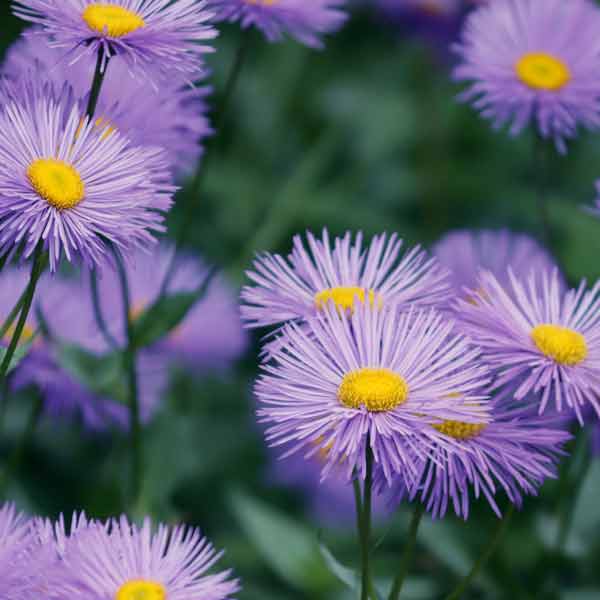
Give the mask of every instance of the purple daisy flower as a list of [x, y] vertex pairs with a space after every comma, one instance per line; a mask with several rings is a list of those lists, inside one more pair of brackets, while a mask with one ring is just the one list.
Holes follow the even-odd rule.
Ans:
[[509, 267], [517, 278], [528, 276], [531, 272], [551, 270], [556, 267], [556, 263], [546, 249], [528, 235], [512, 232], [508, 230], [482, 230], [476, 231], [462, 230], [449, 233], [440, 239], [432, 248], [432, 253], [444, 267], [448, 268], [451, 274], [451, 281], [456, 294], [462, 294], [465, 288], [476, 290], [480, 271], [487, 270], [494, 274], [504, 288], [509, 284]]
[[[35, 303], [36, 309], [30, 312], [24, 331], [21, 343], [26, 343], [39, 332], [38, 314], [43, 314], [45, 324], [50, 330], [51, 335], [60, 338], [52, 343], [37, 335], [26, 358], [21, 362], [12, 375], [11, 384], [14, 390], [32, 385], [39, 389], [43, 399], [45, 413], [50, 417], [60, 420], [79, 419], [87, 430], [102, 431], [113, 428], [125, 429], [129, 424], [129, 416], [127, 405], [105, 393], [89, 389], [76, 373], [66, 369], [58, 356], [61, 351], [56, 342], [75, 345], [95, 356], [107, 355], [111, 349], [98, 330], [94, 317], [93, 308], [89, 290], [73, 281], [50, 275], [41, 278]], [[148, 422], [155, 412], [168, 381], [167, 371], [159, 357], [143, 352], [138, 354], [138, 373], [141, 415], [143, 422]], [[0, 279], [0, 322], [4, 322], [27, 284], [29, 275], [26, 270], [5, 268]]]
[[[171, 79], [162, 81], [157, 90], [146, 80], [129, 77], [127, 63], [119, 55], [112, 59], [104, 80], [96, 111], [95, 126], [107, 136], [117, 129], [136, 146], [158, 146], [164, 149], [171, 168], [179, 174], [184, 175], [193, 169], [203, 151], [201, 142], [213, 133], [207, 116], [208, 108], [206, 98], [211, 91], [211, 87], [192, 87]], [[65, 82], [72, 86], [76, 98], [81, 100], [81, 107], [85, 111], [95, 68], [93, 56], [85, 56], [74, 64], [67, 64], [64, 50], [49, 47], [50, 39], [45, 35], [25, 35], [10, 47], [0, 73], [14, 80], [18, 80], [29, 71], [33, 71], [34, 76], [53, 83], [56, 89], [61, 89]]]
[[488, 272], [481, 273], [478, 291], [473, 292], [478, 302], [460, 300], [457, 306], [466, 330], [483, 350], [485, 360], [498, 372], [496, 386], [517, 385], [514, 398], [521, 401], [533, 393], [539, 402], [539, 413], [543, 413], [549, 403], [554, 403], [559, 413], [565, 404], [574, 411], [579, 421], [583, 423], [582, 410], [588, 403], [600, 414], [596, 390], [600, 384], [600, 282], [586, 292], [585, 281], [578, 288], [563, 292], [558, 273], [554, 272], [533, 273], [522, 282], [509, 272], [510, 287], [504, 288], [494, 275]]
[[336, 31], [343, 25], [347, 18], [346, 13], [341, 9], [347, 0], [312, 0], [308, 2], [304, 0], [208, 0], [208, 6], [216, 11], [216, 20], [232, 22], [239, 21], [244, 29], [253, 26], [261, 30], [270, 42], [280, 42], [286, 33], [308, 47], [320, 49], [324, 46], [320, 36]]
[[434, 518], [442, 518], [450, 506], [459, 518], [468, 519], [471, 494], [476, 499], [483, 495], [497, 516], [502, 517], [496, 501], [496, 493], [503, 490], [512, 504], [521, 507], [523, 494], [534, 495], [546, 479], [556, 477], [556, 464], [563, 454], [562, 445], [572, 436], [560, 427], [562, 423], [553, 416], [537, 416], [531, 407], [511, 407], [505, 402], [495, 401], [489, 404], [490, 420], [487, 424], [466, 423], [454, 420], [448, 420], [432, 426], [453, 444], [433, 448], [428, 459], [421, 462], [418, 477], [407, 483], [400, 476], [394, 483], [390, 492], [391, 503], [395, 504], [407, 499], [421, 501]]
[[205, 43], [215, 38], [218, 33], [209, 22], [214, 15], [206, 9], [206, 3], [202, 0], [115, 0], [109, 2], [96, 2], [89, 0], [13, 0], [13, 11], [17, 16], [40, 26], [39, 32], [51, 36], [50, 46], [66, 49], [72, 64], [85, 55], [96, 57], [101, 49], [105, 56], [121, 55], [131, 72], [140, 70], [146, 74], [159, 72], [171, 78], [174, 72], [194, 78], [201, 69], [203, 55], [214, 50]]
[[453, 323], [434, 311], [411, 311], [376, 310], [367, 305], [356, 307], [352, 314], [341, 312], [331, 303], [322, 313], [309, 319], [305, 327], [292, 323], [283, 327], [280, 348], [274, 355], [272, 363], [264, 365], [254, 390], [261, 406], [258, 412], [261, 422], [268, 424], [266, 438], [272, 446], [292, 445], [285, 455], [304, 449], [308, 458], [325, 447], [323, 477], [342, 468], [348, 478], [356, 471], [364, 478], [366, 446], [370, 444], [375, 463], [389, 481], [395, 473], [415, 474], [417, 457], [426, 455], [429, 444], [440, 436], [428, 424], [437, 420], [458, 418], [476, 422], [486, 421], [480, 388], [487, 380], [487, 369], [479, 362], [479, 353], [462, 335], [454, 333]]
[[257, 285], [244, 287], [242, 294], [242, 317], [250, 327], [261, 327], [293, 320], [301, 320], [317, 314], [332, 300], [343, 311], [365, 303], [384, 308], [413, 305], [424, 307], [435, 306], [446, 298], [450, 290], [445, 269], [439, 267], [435, 259], [430, 258], [418, 247], [414, 247], [400, 257], [403, 242], [395, 235], [382, 234], [374, 237], [367, 249], [363, 247], [363, 236], [359, 231], [354, 240], [349, 232], [342, 238], [335, 238], [331, 244], [328, 232], [324, 230], [321, 240], [307, 232], [308, 251], [299, 235], [294, 237], [292, 254], [287, 259], [277, 254], [264, 253], [254, 261], [254, 271], [248, 271], [247, 276]]
[[136, 598], [156, 598], [174, 600], [231, 600], [240, 589], [238, 581], [231, 578], [231, 571], [226, 571], [211, 575], [206, 574], [221, 557], [197, 529], [180, 526], [172, 528], [161, 524], [154, 533], [150, 520], [146, 519], [141, 527], [131, 524], [124, 515], [120, 520], [112, 520], [108, 526], [94, 524], [73, 537], [64, 556], [65, 571], [62, 583], [57, 582], [56, 597], [61, 598], [67, 597], [73, 600], [132, 600]]
[[600, 67], [600, 11], [594, 3], [586, 0], [493, 0], [475, 11], [467, 18], [461, 41], [455, 48], [462, 61], [454, 72], [456, 80], [474, 82], [462, 96], [462, 100], [469, 101], [498, 127], [510, 121], [512, 134], [516, 135], [531, 122], [535, 123], [541, 136], [545, 138], [553, 138], [559, 151], [566, 152], [565, 139], [576, 136], [578, 124], [596, 130], [600, 124], [600, 80], [596, 77]]
[[[247, 336], [242, 326], [236, 295], [224, 277], [218, 276], [211, 280], [205, 296], [190, 310], [183, 321], [160, 344], [141, 354], [153, 356], [156, 362], [177, 360], [182, 361], [192, 369], [226, 369], [243, 353], [247, 345]], [[165, 277], [171, 268], [173, 269], [165, 291], [170, 294], [193, 292], [203, 284], [209, 272], [202, 260], [190, 254], [183, 254], [176, 257], [173, 264], [174, 247], [163, 245], [152, 254], [138, 252], [127, 267], [132, 311], [136, 317], [160, 297]], [[115, 273], [105, 273], [99, 284], [100, 301], [104, 311], [108, 327], [119, 342], [124, 342], [125, 332], [119, 282]]]
[[153, 232], [163, 231], [163, 212], [170, 208], [175, 188], [171, 185], [166, 158], [158, 148], [132, 146], [127, 138], [115, 130], [108, 135], [88, 122], [67, 88], [55, 95], [49, 86], [33, 83], [25, 86], [4, 85], [5, 104], [0, 113], [0, 255], [13, 254], [24, 245], [23, 258], [29, 258], [40, 241], [49, 253], [51, 271], [55, 271], [63, 253], [69, 261], [79, 257], [89, 268], [97, 267], [106, 257], [109, 242], [122, 252], [154, 242]]

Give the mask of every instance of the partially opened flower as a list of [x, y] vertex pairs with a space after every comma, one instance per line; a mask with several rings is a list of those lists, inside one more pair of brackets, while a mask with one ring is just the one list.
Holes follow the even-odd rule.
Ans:
[[462, 230], [448, 233], [433, 246], [432, 253], [442, 265], [449, 269], [454, 290], [457, 295], [464, 295], [466, 288], [473, 290], [477, 288], [480, 270], [490, 271], [504, 287], [509, 283], [509, 267], [517, 278], [525, 277], [535, 270], [541, 272], [555, 268], [556, 264], [547, 250], [534, 239], [526, 234], [516, 233], [506, 230], [480, 230], [476, 231]]
[[431, 426], [454, 443], [432, 447], [429, 457], [420, 463], [418, 477], [407, 483], [400, 475], [394, 483], [390, 493], [393, 504], [406, 500], [422, 502], [435, 519], [443, 517], [449, 508], [453, 509], [457, 516], [468, 519], [471, 499], [483, 496], [497, 515], [502, 516], [497, 501], [498, 491], [506, 495], [510, 502], [518, 507], [522, 504], [523, 495], [535, 495], [545, 480], [556, 476], [556, 464], [563, 453], [561, 447], [571, 436], [566, 430], [561, 428], [562, 422], [554, 416], [537, 416], [530, 406], [515, 407], [506, 402], [494, 402], [489, 404], [490, 422], [479, 424], [450, 420]]
[[217, 20], [225, 20], [231, 22], [239, 21], [244, 29], [253, 26], [261, 30], [269, 41], [274, 42], [281, 41], [286, 34], [296, 39], [307, 46], [315, 48], [323, 48], [321, 37], [325, 34], [333, 32], [339, 29], [347, 19], [347, 15], [342, 9], [347, 0], [312, 0], [308, 2], [304, 0], [208, 0], [209, 7], [215, 10]]
[[[181, 362], [196, 371], [227, 368], [242, 354], [247, 344], [247, 336], [242, 326], [236, 294], [223, 275], [216, 275], [209, 279], [210, 270], [201, 259], [190, 254], [180, 254], [176, 256], [174, 247], [162, 245], [154, 253], [137, 252], [127, 267], [132, 315], [136, 319], [164, 294], [169, 295], [195, 293], [206, 284], [205, 293], [171, 332], [141, 355], [154, 358], [157, 363], [163, 362], [163, 367], [170, 363]], [[99, 283], [100, 303], [105, 311], [107, 324], [119, 343], [124, 343], [125, 331], [119, 280], [115, 273], [107, 273]]]
[[217, 36], [217, 31], [209, 24], [213, 14], [206, 9], [206, 2], [202, 0], [113, 0], [109, 2], [95, 2], [91, 0], [13, 0], [13, 10], [16, 15], [40, 26], [39, 32], [52, 36], [51, 46], [66, 50], [68, 62], [75, 62], [83, 56], [97, 56], [101, 48], [106, 56], [120, 55], [134, 74], [138, 69], [150, 74], [158, 72], [172, 77], [175, 72], [192, 79], [201, 72], [203, 55], [213, 49], [206, 43]]
[[469, 101], [498, 127], [510, 122], [512, 134], [517, 134], [529, 124], [534, 124], [539, 134], [545, 138], [553, 138], [560, 152], [566, 150], [565, 139], [575, 137], [579, 125], [596, 130], [600, 124], [600, 82], [596, 75], [600, 67], [600, 8], [588, 0], [494, 0], [486, 3], [469, 16], [465, 25], [461, 43], [455, 46], [461, 60], [455, 71], [456, 80], [472, 82], [471, 86], [463, 95], [463, 99]]
[[124, 254], [136, 247], [154, 243], [154, 233], [163, 231], [164, 212], [170, 208], [173, 193], [168, 166], [162, 151], [157, 148], [133, 146], [119, 131], [107, 132], [88, 122], [67, 88], [55, 94], [50, 87], [32, 82], [30, 86], [5, 86], [0, 115], [0, 255], [13, 254], [23, 246], [25, 259], [30, 256], [39, 243], [48, 251], [51, 271], [56, 270], [62, 255], [69, 260], [79, 259], [92, 269], [105, 260], [110, 244]]
[[441, 436], [428, 424], [444, 419], [460, 419], [478, 423], [487, 421], [481, 388], [487, 380], [487, 369], [479, 362], [479, 352], [461, 335], [454, 332], [453, 323], [434, 311], [398, 313], [392, 310], [373, 309], [367, 305], [356, 307], [352, 314], [341, 312], [331, 302], [323, 313], [309, 319], [305, 327], [290, 323], [282, 329], [282, 342], [271, 363], [263, 365], [263, 371], [254, 388], [261, 406], [258, 413], [262, 422], [268, 424], [266, 438], [273, 446], [292, 445], [287, 454], [302, 450], [310, 457], [325, 448], [323, 475], [342, 469], [349, 478], [355, 470], [364, 477], [366, 466], [366, 450], [370, 445], [376, 466], [389, 481], [397, 473], [414, 474], [419, 457], [426, 455], [430, 443]]
[[351, 233], [331, 241], [326, 230], [320, 240], [308, 232], [307, 237], [308, 251], [300, 235], [294, 237], [292, 254], [287, 259], [279, 255], [263, 254], [254, 261], [254, 270], [246, 273], [255, 285], [245, 287], [242, 292], [242, 316], [251, 328], [276, 324], [292, 320], [300, 320], [316, 314], [333, 301], [339, 309], [346, 310], [361, 304], [387, 308], [414, 305], [425, 307], [435, 306], [446, 298], [449, 288], [446, 271], [418, 247], [414, 247], [401, 256], [402, 241], [396, 235], [388, 236], [384, 234], [375, 237], [367, 247], [363, 247], [363, 236], [359, 232], [353, 241]]
[[154, 533], [150, 520], [146, 519], [141, 527], [131, 524], [125, 517], [111, 521], [108, 527], [99, 524], [90, 527], [74, 537], [64, 558], [65, 568], [62, 584], [57, 582], [56, 597], [74, 600], [132, 600], [147, 598], [166, 600], [231, 600], [239, 589], [238, 581], [231, 578], [230, 570], [208, 575], [221, 556], [197, 530], [183, 526], [170, 527], [160, 524]]
[[[147, 80], [129, 76], [127, 62], [120, 56], [116, 56], [111, 61], [105, 76], [94, 119], [95, 127], [107, 136], [116, 131], [127, 137], [134, 146], [159, 146], [164, 149], [171, 169], [179, 175], [188, 174], [196, 164], [203, 150], [202, 142], [213, 132], [207, 117], [208, 107], [206, 99], [212, 88], [205, 86], [189, 86], [173, 78], [162, 80], [157, 89]], [[66, 82], [72, 86], [75, 98], [79, 100], [83, 110], [87, 104], [95, 66], [95, 57], [85, 55], [74, 64], [69, 64], [65, 57], [64, 49], [50, 47], [50, 38], [46, 35], [35, 35], [30, 34], [21, 37], [9, 50], [1, 69], [0, 73], [14, 80], [18, 80], [31, 70], [35, 77], [54, 83], [54, 88], [60, 90]]]
[[522, 401], [532, 393], [537, 397], [541, 414], [551, 402], [559, 412], [566, 406], [574, 411], [579, 421], [583, 422], [582, 411], [589, 404], [600, 414], [597, 392], [600, 381], [600, 282], [588, 291], [584, 281], [578, 288], [563, 292], [558, 274], [555, 270], [551, 273], [533, 274], [521, 281], [511, 274], [509, 287], [505, 289], [491, 273], [485, 272], [481, 275], [476, 302], [461, 300], [458, 307], [467, 331], [481, 348], [485, 359], [498, 373], [496, 385], [512, 384], [516, 386], [515, 398]]

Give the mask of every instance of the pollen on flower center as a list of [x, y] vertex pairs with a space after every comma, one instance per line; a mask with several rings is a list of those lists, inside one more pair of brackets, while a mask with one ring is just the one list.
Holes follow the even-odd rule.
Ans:
[[346, 374], [339, 387], [337, 395], [339, 401], [348, 408], [358, 409], [363, 406], [370, 412], [380, 412], [392, 410], [406, 401], [409, 390], [408, 386], [404, 378], [394, 372], [387, 369], [369, 368], [362, 368]]
[[145, 26], [146, 24], [143, 18], [138, 14], [119, 5], [108, 3], [94, 3], [87, 6], [83, 12], [82, 17], [90, 29], [102, 34], [106, 34], [111, 37], [121, 37], [133, 32]]
[[432, 425], [436, 430], [443, 434], [456, 439], [463, 440], [469, 439], [477, 436], [486, 428], [486, 424], [482, 423], [468, 423], [460, 421], [450, 420], [445, 420], [441, 423]]
[[379, 306], [382, 302], [373, 289], [369, 290], [358, 287], [336, 287], [323, 290], [317, 293], [314, 298], [317, 309], [322, 309], [326, 307], [330, 301], [333, 301], [338, 309], [346, 311], [354, 309], [354, 305], [357, 300], [364, 305], [367, 295], [371, 306], [375, 305], [376, 299]]
[[[35, 334], [34, 330], [30, 325], [25, 324], [20, 337], [19, 341], [19, 345], [25, 344], [31, 340]], [[8, 345], [12, 339], [16, 329], [16, 325], [12, 324], [7, 330], [2, 340], [2, 341]]]
[[540, 351], [560, 364], [570, 366], [574, 366], [580, 363], [587, 357], [588, 349], [586, 341], [583, 335], [578, 332], [565, 327], [551, 324], [542, 324], [535, 327], [531, 333], [532, 340]]
[[525, 53], [516, 63], [515, 69], [520, 80], [526, 85], [534, 89], [550, 91], [558, 91], [570, 81], [571, 75], [569, 68], [563, 61], [549, 54], [540, 52]]
[[83, 200], [85, 193], [85, 187], [82, 179], [77, 170], [66, 162], [54, 159], [38, 159], [31, 163], [27, 170], [27, 176], [35, 191], [52, 206], [60, 210], [75, 208]]
[[166, 600], [167, 596], [165, 587], [162, 584], [150, 581], [142, 580], [133, 580], [126, 583], [120, 587], [115, 596], [114, 600]]

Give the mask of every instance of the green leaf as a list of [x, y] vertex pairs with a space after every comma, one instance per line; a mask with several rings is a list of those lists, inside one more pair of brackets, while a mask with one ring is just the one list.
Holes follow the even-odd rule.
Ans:
[[329, 571], [322, 556], [316, 536], [301, 524], [291, 519], [274, 508], [259, 500], [237, 490], [231, 496], [232, 509], [245, 533], [273, 570], [285, 581], [297, 588], [314, 593], [329, 589], [335, 584], [335, 580]]
[[122, 364], [122, 355], [119, 351], [104, 355], [97, 355], [89, 352], [78, 346], [71, 344], [58, 344], [56, 357], [61, 366], [83, 385], [94, 393], [103, 396], [108, 396], [112, 399], [126, 405], [128, 400], [127, 394], [128, 387]]
[[135, 347], [140, 348], [149, 346], [159, 341], [177, 327], [185, 318], [188, 313], [205, 295], [216, 272], [215, 268], [211, 269], [200, 286], [192, 292], [167, 295], [162, 295], [133, 322], [132, 342]]
[[341, 564], [324, 544], [320, 544], [319, 549], [324, 560], [331, 573], [336, 576], [339, 580], [352, 590], [359, 590], [359, 579], [357, 573], [353, 570]]

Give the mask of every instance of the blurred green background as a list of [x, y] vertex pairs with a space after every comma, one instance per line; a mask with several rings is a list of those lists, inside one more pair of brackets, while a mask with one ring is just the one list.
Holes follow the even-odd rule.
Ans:
[[[533, 137], [526, 134], [515, 140], [494, 131], [469, 108], [454, 101], [459, 89], [449, 79], [450, 58], [431, 48], [426, 39], [400, 33], [365, 11], [356, 11], [346, 29], [328, 40], [326, 52], [313, 52], [293, 42], [268, 46], [257, 33], [251, 36], [250, 52], [220, 140], [213, 146], [188, 243], [228, 272], [237, 284], [256, 249], [288, 251], [292, 233], [327, 226], [333, 233], [361, 229], [367, 234], [395, 230], [410, 243], [430, 244], [450, 228], [509, 227], [541, 236], [542, 228], [535, 201], [535, 186], [540, 174], [533, 161]], [[164, 410], [145, 432], [146, 476], [143, 507], [158, 519], [196, 523], [218, 546], [228, 549], [224, 560], [243, 580], [242, 600], [345, 600], [356, 596], [328, 571], [319, 543], [326, 544], [342, 563], [356, 566], [358, 559], [353, 525], [325, 528], [311, 519], [301, 492], [277, 485], [265, 475], [266, 451], [253, 415], [252, 381], [256, 374], [258, 339], [246, 357], [228, 377], [193, 378], [182, 372], [175, 372]], [[590, 600], [600, 598], [600, 464], [593, 463], [576, 502], [572, 532], [563, 551], [554, 551], [558, 514], [574, 496], [576, 473], [586, 459], [581, 453], [561, 481], [545, 484], [539, 499], [527, 499], [501, 547], [467, 598], [489, 598]], [[10, 495], [31, 512], [53, 515], [82, 508], [98, 517], [120, 513], [127, 460], [123, 438], [87, 438], [79, 430], [45, 422], [24, 454], [23, 471], [11, 485]], [[594, 199], [594, 181], [600, 174], [600, 139], [582, 134], [565, 157], [552, 156], [549, 174], [553, 249], [572, 280], [600, 277], [600, 223], [581, 210]], [[425, 519], [405, 597], [413, 600], [441, 598], [470, 567], [496, 525], [496, 519], [484, 503], [478, 503], [466, 524], [450, 516], [438, 524]], [[395, 571], [411, 511], [406, 506], [377, 527], [378, 550], [375, 571], [380, 578]], [[225, 27], [211, 62], [216, 107], [240, 37], [235, 27]], [[26, 418], [28, 398], [12, 403], [7, 436], [0, 442], [3, 452], [10, 452]], [[0, 4], [0, 56], [19, 33], [21, 24], [11, 17], [8, 0]], [[170, 232], [178, 232], [188, 197], [183, 191], [170, 218]]]

